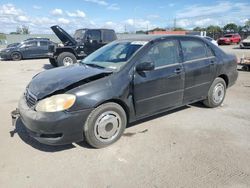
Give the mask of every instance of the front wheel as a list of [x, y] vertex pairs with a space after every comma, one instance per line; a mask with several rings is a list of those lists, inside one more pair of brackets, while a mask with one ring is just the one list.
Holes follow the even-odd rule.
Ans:
[[20, 52], [13, 52], [11, 55], [11, 59], [14, 61], [18, 61], [22, 59], [22, 56]]
[[127, 117], [125, 112], [123, 108], [119, 105], [115, 103], [110, 102], [101, 105], [96, 108], [90, 113], [84, 126], [84, 135], [88, 144], [89, 144], [93, 147], [98, 148], [102, 148], [110, 145], [115, 142], [120, 138], [124, 131], [126, 127], [127, 121]]
[[221, 78], [217, 77], [213, 82], [208, 92], [208, 94], [207, 99], [206, 99], [203, 101], [204, 105], [210, 108], [214, 108], [220, 106], [223, 102], [225, 97], [226, 91], [226, 85], [225, 81]]
[[77, 63], [77, 59], [76, 59], [75, 55], [69, 52], [64, 52], [60, 54], [57, 58], [57, 62], [58, 66], [67, 66], [72, 65], [76, 63]]

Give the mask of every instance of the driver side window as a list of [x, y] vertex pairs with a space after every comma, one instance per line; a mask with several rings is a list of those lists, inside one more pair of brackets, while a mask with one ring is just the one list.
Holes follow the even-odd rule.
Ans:
[[156, 43], [153, 47], [152, 46], [143, 58], [141, 62], [154, 62], [156, 69], [158, 66], [158, 68], [169, 65], [175, 64], [180, 62], [179, 59], [179, 54], [178, 41], [176, 40], [170, 40], [161, 42]]

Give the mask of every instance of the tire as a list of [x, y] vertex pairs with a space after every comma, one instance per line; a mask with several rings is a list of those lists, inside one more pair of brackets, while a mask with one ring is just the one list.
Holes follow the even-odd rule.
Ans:
[[106, 147], [112, 144], [118, 140], [122, 135], [126, 127], [127, 123], [127, 117], [125, 112], [123, 108], [119, 105], [116, 103], [111, 102], [100, 105], [91, 112], [86, 121], [84, 127], [84, 136], [88, 144], [95, 148], [101, 148]]
[[22, 54], [19, 52], [13, 52], [11, 55], [11, 59], [14, 61], [18, 61], [22, 59]]
[[203, 101], [204, 105], [210, 108], [214, 108], [219, 106], [223, 103], [226, 93], [226, 85], [225, 80], [219, 77], [215, 79], [209, 89], [207, 99], [206, 99]]
[[242, 68], [243, 71], [250, 71], [250, 65], [244, 65]]
[[57, 58], [57, 65], [60, 66], [67, 66], [72, 65], [76, 63], [77, 63], [77, 59], [76, 59], [75, 55], [69, 52], [64, 52], [60, 54]]
[[49, 58], [50, 63], [53, 67], [57, 67], [58, 66], [56, 60], [52, 58]]

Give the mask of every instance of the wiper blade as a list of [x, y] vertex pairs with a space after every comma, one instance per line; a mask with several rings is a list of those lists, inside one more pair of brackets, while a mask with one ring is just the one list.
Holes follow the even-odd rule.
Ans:
[[95, 64], [91, 64], [87, 63], [85, 65], [92, 67], [98, 68], [105, 69], [105, 67]]

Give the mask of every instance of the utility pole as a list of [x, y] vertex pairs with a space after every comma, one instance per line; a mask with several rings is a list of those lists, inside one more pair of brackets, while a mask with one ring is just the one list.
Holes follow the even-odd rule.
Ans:
[[174, 18], [174, 21], [173, 30], [177, 29], [176, 28], [176, 18]]

